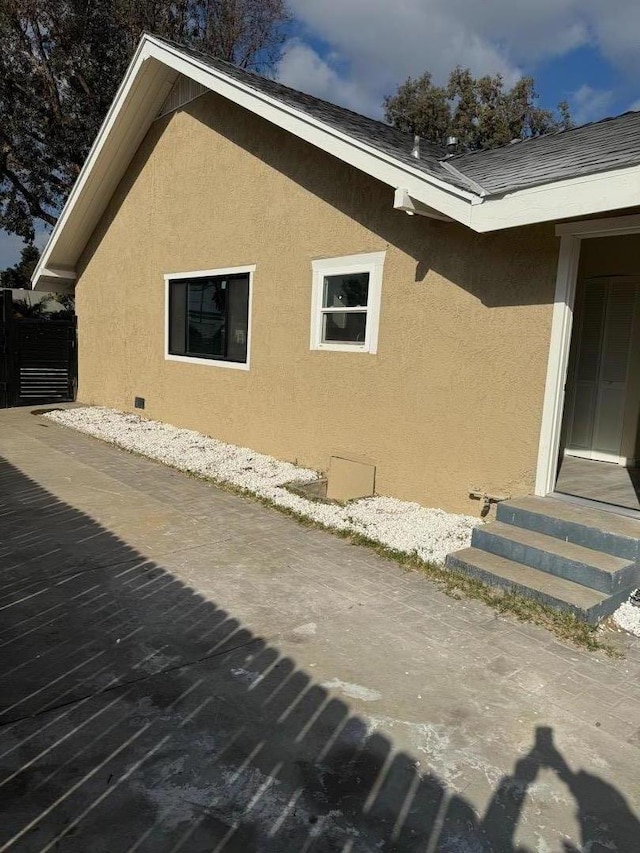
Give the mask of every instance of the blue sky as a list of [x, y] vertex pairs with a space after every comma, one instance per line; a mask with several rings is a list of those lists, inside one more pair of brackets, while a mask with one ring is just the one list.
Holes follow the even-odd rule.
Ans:
[[[375, 117], [381, 117], [381, 99], [407, 77], [430, 70], [438, 83], [459, 63], [478, 74], [501, 72], [509, 84], [525, 73], [535, 77], [541, 105], [552, 107], [560, 100], [569, 100], [575, 121], [582, 123], [640, 107], [640, 0], [413, 0], [288, 0], [294, 17], [277, 74], [284, 83]], [[19, 256], [20, 240], [0, 232], [0, 269], [15, 262]]]

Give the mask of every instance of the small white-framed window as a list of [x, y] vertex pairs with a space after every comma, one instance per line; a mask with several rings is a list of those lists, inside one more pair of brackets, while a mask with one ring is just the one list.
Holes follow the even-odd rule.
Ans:
[[379, 252], [318, 260], [312, 262], [312, 287], [311, 350], [376, 353], [377, 349], [382, 277], [385, 252]]
[[250, 266], [165, 274], [165, 360], [220, 366], [244, 370], [249, 370], [251, 331], [251, 310], [253, 278], [256, 266]]

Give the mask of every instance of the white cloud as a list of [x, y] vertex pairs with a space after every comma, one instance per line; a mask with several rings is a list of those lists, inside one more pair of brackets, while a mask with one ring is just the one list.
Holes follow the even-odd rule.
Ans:
[[568, 99], [571, 106], [572, 118], [577, 125], [602, 118], [611, 107], [614, 101], [615, 94], [613, 90], [600, 90], [585, 84], [571, 94]]
[[461, 64], [477, 74], [501, 72], [510, 84], [520, 75], [522, 66], [530, 67], [541, 61], [562, 56], [579, 47], [590, 46], [599, 50], [603, 56], [626, 72], [640, 71], [640, 52], [637, 47], [640, 30], [640, 3], [636, 0], [617, 0], [614, 4], [593, 0], [494, 0], [487, 2], [464, 0], [322, 0], [289, 0], [292, 10], [311, 38], [320, 38], [329, 45], [333, 55], [323, 57], [296, 38], [285, 55], [281, 75], [288, 84], [336, 100], [362, 112], [379, 115], [382, 96], [394, 91], [400, 81], [428, 70], [441, 83], [455, 65]]
[[638, 47], [640, 35], [640, 4], [635, 0], [618, 0], [614, 3], [604, 3], [599, 0], [587, 0], [585, 10], [591, 24], [594, 39], [603, 55], [609, 60], [627, 73], [634, 74], [640, 72], [640, 51]]
[[[380, 100], [371, 96], [366, 87], [351, 79], [343, 77], [310, 47], [298, 39], [292, 39], [286, 46], [279, 67], [278, 77], [281, 82], [292, 87], [359, 112], [374, 115], [380, 108]], [[335, 55], [326, 59], [339, 59]]]
[[638, 99], [633, 102], [628, 108], [629, 111], [640, 111], [640, 99]]
[[[308, 29], [310, 34], [321, 38], [331, 46], [334, 56], [328, 63], [319, 57], [318, 73], [315, 81], [309, 63], [287, 61], [288, 50], [283, 63], [287, 78], [280, 72], [283, 81], [297, 88], [304, 88], [321, 97], [329, 71], [333, 76], [334, 89], [349, 97], [349, 106], [361, 112], [380, 116], [382, 97], [395, 90], [398, 83], [410, 75], [415, 76], [429, 69], [438, 81], [443, 81], [456, 63], [471, 67], [475, 73], [491, 73], [499, 71], [511, 82], [519, 76], [518, 68], [501, 49], [469, 28], [454, 26], [445, 4], [435, 0], [341, 0], [326, 0], [321, 4], [314, 0], [292, 0], [291, 5], [295, 15]], [[295, 40], [293, 58], [301, 59], [301, 41]]]

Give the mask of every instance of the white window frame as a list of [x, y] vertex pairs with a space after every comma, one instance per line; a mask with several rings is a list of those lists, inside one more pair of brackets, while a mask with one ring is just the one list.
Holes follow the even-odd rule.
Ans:
[[[313, 260], [312, 265], [311, 334], [310, 349], [345, 352], [363, 352], [374, 355], [377, 351], [383, 270], [386, 251], [374, 253], [368, 253], [332, 258]], [[322, 342], [323, 314], [323, 293], [325, 276], [330, 275], [352, 274], [354, 273], [369, 273], [369, 281], [366, 314], [365, 341], [360, 344], [347, 344], [335, 342]], [[353, 313], [365, 313], [362, 306], [348, 308], [341, 308], [338, 310]]]
[[[252, 311], [253, 281], [256, 264], [236, 267], [171, 273], [164, 274], [165, 302], [165, 320], [164, 357], [166, 361], [182, 362], [211, 367], [220, 367], [248, 371], [250, 367], [250, 363], [252, 328]], [[169, 288], [170, 282], [182, 279], [188, 279], [223, 276], [224, 275], [249, 274], [249, 280], [247, 347], [247, 353], [246, 362], [235, 362], [212, 358], [201, 358], [172, 354], [169, 351]]]

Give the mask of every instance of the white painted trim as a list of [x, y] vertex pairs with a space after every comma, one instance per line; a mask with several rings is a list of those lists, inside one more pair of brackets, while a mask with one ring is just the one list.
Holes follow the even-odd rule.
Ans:
[[640, 166], [633, 166], [527, 188], [499, 196], [481, 196], [470, 190], [463, 189], [372, 146], [207, 64], [171, 45], [144, 34], [93, 145], [32, 276], [32, 286], [36, 287], [46, 268], [74, 268], [117, 183], [130, 161], [179, 74], [187, 77], [279, 127], [393, 188], [401, 188], [409, 202], [410, 212], [450, 218], [480, 233], [545, 221], [550, 221], [636, 206], [640, 197]]
[[480, 233], [544, 222], [550, 222], [628, 208], [637, 207], [640, 196], [640, 165], [627, 167], [555, 181], [506, 193], [500, 196], [487, 196], [482, 202], [471, 206], [469, 224], [472, 229]]
[[[391, 155], [369, 145], [300, 110], [262, 92], [186, 53], [151, 36], [145, 35], [150, 55], [169, 65], [180, 73], [200, 82], [208, 88], [247, 108], [319, 147], [328, 151], [329, 136], [341, 141], [351, 147], [387, 163], [399, 172], [414, 176], [446, 193], [468, 201], [475, 195], [471, 191], [462, 189], [425, 171], [399, 161]], [[286, 121], [285, 116], [305, 125], [305, 130]], [[320, 136], [314, 132], [320, 131]]]
[[[312, 287], [311, 310], [310, 348], [314, 350], [373, 354], [377, 353], [383, 271], [386, 252], [379, 252], [323, 259], [312, 260]], [[369, 285], [366, 309], [352, 309], [366, 314], [365, 341], [361, 344], [347, 344], [322, 342], [322, 319], [323, 315], [322, 296], [325, 276], [364, 271], [369, 274]]]
[[165, 361], [181, 362], [212, 367], [219, 367], [244, 371], [248, 371], [250, 368], [248, 362], [244, 363], [218, 360], [206, 358], [198, 358], [194, 357], [165, 354]]
[[164, 276], [165, 281], [170, 280], [185, 279], [203, 277], [209, 277], [241, 274], [252, 273], [256, 272], [257, 264], [241, 266], [236, 267], [207, 270], [203, 270], [169, 273], [165, 273]]
[[573, 318], [573, 312], [581, 243], [582, 239], [640, 233], [640, 215], [628, 216], [564, 223], [556, 226], [556, 232], [561, 240], [556, 282], [549, 353], [535, 484], [535, 494], [543, 497], [554, 490], [560, 446], [560, 437], [564, 412], [565, 391]]
[[[69, 223], [110, 137], [116, 131], [130, 95], [135, 89], [145, 64], [154, 60], [177, 73], [163, 84], [162, 91], [154, 93], [159, 101], [158, 110], [173, 87], [177, 74], [182, 74], [280, 127], [395, 188], [400, 185], [408, 186], [416, 198], [458, 221], [469, 224], [469, 201], [476, 198], [474, 194], [459, 188], [363, 143], [299, 110], [265, 94], [173, 47], [144, 34], [115, 97], [32, 276], [32, 287], [36, 286], [44, 268], [55, 253], [61, 234]], [[140, 119], [142, 136], [156, 119], [157, 109]], [[92, 203], [106, 205], [110, 198], [99, 198], [100, 187], [94, 189]], [[62, 262], [75, 265], [81, 249], [74, 258], [65, 258]], [[118, 156], [123, 156], [118, 146]]]
[[573, 457], [623, 466], [630, 464], [629, 458], [624, 456], [596, 451], [565, 448], [564, 452], [564, 456], [568, 456]]
[[565, 390], [573, 316], [573, 310], [580, 251], [580, 240], [570, 235], [566, 235], [561, 238], [561, 242], [556, 281], [551, 334], [536, 475], [535, 494], [542, 496], [554, 491], [564, 408]]
[[341, 269], [346, 268], [350, 271], [363, 265], [378, 265], [382, 266], [384, 263], [386, 252], [382, 251], [380, 252], [356, 254], [348, 256], [330, 258], [316, 259], [312, 260], [312, 269], [321, 271]]
[[[251, 345], [252, 337], [252, 309], [254, 282], [253, 282], [256, 264], [236, 267], [173, 273], [167, 273], [163, 274], [164, 286], [164, 361], [170, 361], [248, 371], [250, 370]], [[230, 275], [249, 274], [249, 290], [247, 328], [247, 357], [245, 363], [178, 355], [169, 353], [169, 283], [176, 280]]]
[[[61, 233], [64, 229], [84, 189], [86, 183], [97, 161], [108, 138], [114, 128], [129, 95], [134, 88], [142, 66], [149, 56], [147, 36], [143, 36], [126, 72], [80, 172], [45, 247], [31, 278], [32, 286], [35, 289], [39, 277], [43, 274]], [[173, 82], [166, 93], [172, 88]]]
[[67, 281], [74, 281], [78, 278], [76, 272], [72, 270], [61, 269], [53, 267], [49, 267], [42, 270], [42, 275], [54, 279], [59, 279]]
[[433, 208], [423, 204], [412, 197], [406, 188], [396, 188], [394, 195], [394, 209], [403, 211], [409, 215], [418, 215], [443, 221], [451, 222], [455, 221], [450, 217], [442, 214]]
[[556, 236], [572, 235], [581, 239], [615, 236], [622, 236], [640, 232], [640, 215], [628, 215], [626, 216], [604, 218], [557, 224], [555, 230]]

